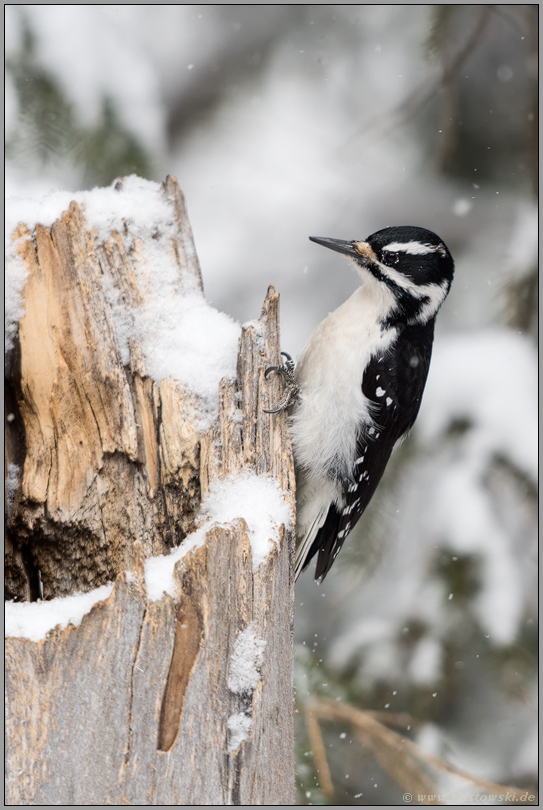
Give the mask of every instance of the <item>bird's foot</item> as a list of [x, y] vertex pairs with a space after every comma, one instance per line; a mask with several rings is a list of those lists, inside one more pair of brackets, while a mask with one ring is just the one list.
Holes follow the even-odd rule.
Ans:
[[264, 376], [267, 380], [268, 375], [273, 371], [280, 373], [283, 377], [286, 383], [286, 388], [280, 401], [276, 407], [272, 409], [263, 409], [265, 413], [279, 413], [298, 401], [300, 389], [294, 377], [295, 364], [290, 355], [284, 351], [280, 354], [286, 357], [286, 362], [278, 366], [271, 366], [266, 368]]

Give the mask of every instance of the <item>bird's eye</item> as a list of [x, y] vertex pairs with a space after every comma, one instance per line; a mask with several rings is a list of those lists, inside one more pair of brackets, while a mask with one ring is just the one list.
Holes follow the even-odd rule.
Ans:
[[397, 252], [385, 251], [385, 261], [389, 266], [393, 266], [398, 264], [400, 260], [400, 254]]

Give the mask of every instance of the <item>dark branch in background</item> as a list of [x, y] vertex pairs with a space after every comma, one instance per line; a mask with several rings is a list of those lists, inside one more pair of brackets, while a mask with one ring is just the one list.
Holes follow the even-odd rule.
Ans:
[[[198, 64], [190, 75], [190, 80], [179, 86], [177, 96], [169, 103], [168, 136], [171, 144], [180, 140], [204, 118], [218, 107], [237, 82], [245, 82], [260, 75], [266, 66], [268, 57], [272, 49], [287, 31], [297, 26], [305, 17], [307, 7], [298, 5], [252, 6], [205, 6], [216, 18], [216, 23], [223, 33], [220, 45], [203, 64]], [[243, 13], [243, 28], [239, 27], [240, 9]]]
[[[534, 70], [529, 85], [529, 97], [530, 111], [528, 117], [527, 151], [529, 164], [532, 168], [532, 187], [535, 200], [538, 200], [538, 186], [539, 138], [538, 122], [539, 118], [539, 88], [537, 71]], [[538, 61], [539, 5], [527, 5], [527, 12], [529, 20], [528, 30], [529, 56], [534, 62], [534, 68]]]
[[[343, 145], [342, 150], [355, 149], [363, 137], [382, 138], [414, 120], [424, 137], [434, 144], [439, 168], [452, 177], [480, 181], [487, 179], [516, 184], [528, 179], [537, 195], [538, 133], [537, 127], [538, 93], [537, 79], [538, 6], [501, 7], [495, 5], [467, 6], [435, 6], [433, 27], [427, 42], [427, 52], [437, 62], [433, 77], [414, 90], [404, 102], [355, 130]], [[511, 68], [511, 76], [502, 80], [496, 73], [501, 65]]]
[[[439, 76], [418, 88], [403, 102], [394, 109], [373, 121], [365, 127], [352, 134], [344, 144], [344, 148], [349, 146], [354, 140], [370, 134], [382, 136], [388, 134], [394, 129], [407, 123], [422, 112], [425, 107], [437, 96], [441, 89], [450, 85], [455, 78], [459, 70], [464, 64], [480, 41], [489, 19], [491, 6], [484, 5], [474, 28], [465, 43], [453, 57], [451, 61], [443, 66]], [[439, 46], [447, 39], [444, 31], [439, 37]], [[449, 7], [437, 7], [447, 16]]]
[[442, 103], [440, 114], [440, 129], [443, 135], [438, 141], [438, 158], [441, 169], [446, 170], [450, 165], [452, 158], [458, 149], [459, 135], [458, 124], [460, 105], [460, 87], [459, 83], [460, 71], [481, 41], [490, 18], [492, 6], [484, 5], [480, 13], [479, 18], [464, 45], [449, 61], [446, 47], [449, 36], [447, 17], [444, 26], [439, 26], [437, 31], [440, 41], [437, 47], [438, 53], [442, 55], [443, 67], [439, 85], [432, 90], [420, 105], [419, 112], [441, 91]]
[[512, 16], [506, 13], [505, 10], [506, 6], [502, 6], [494, 4], [489, 6], [492, 13], [502, 18], [506, 22], [520, 35], [526, 35], [529, 31], [529, 26], [522, 24], [524, 21], [519, 21], [518, 16]]

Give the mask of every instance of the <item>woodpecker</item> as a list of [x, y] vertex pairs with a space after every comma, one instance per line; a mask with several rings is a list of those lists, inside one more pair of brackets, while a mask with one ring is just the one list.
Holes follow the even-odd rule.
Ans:
[[274, 370], [282, 374], [287, 384], [284, 395], [272, 414], [288, 409], [297, 478], [297, 523], [298, 543], [295, 567], [296, 579], [317, 554], [315, 579], [321, 583], [330, 569], [345, 540], [369, 504], [392, 453], [413, 426], [419, 410], [429, 368], [436, 316], [451, 287], [455, 262], [445, 244], [435, 233], [418, 226], [402, 226], [382, 228], [362, 242], [309, 236], [311, 241], [344, 255], [353, 262], [363, 284], [315, 329], [296, 365], [285, 352], [286, 363], [266, 369], [266, 376]]

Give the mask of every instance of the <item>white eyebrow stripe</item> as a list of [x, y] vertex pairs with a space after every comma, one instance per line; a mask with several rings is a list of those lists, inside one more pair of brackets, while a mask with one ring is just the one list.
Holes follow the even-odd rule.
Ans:
[[411, 242], [403, 243], [395, 242], [383, 247], [383, 251], [398, 252], [404, 252], [413, 255], [423, 255], [440, 251], [440, 246], [434, 246], [416, 241], [409, 241]]

